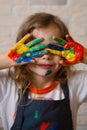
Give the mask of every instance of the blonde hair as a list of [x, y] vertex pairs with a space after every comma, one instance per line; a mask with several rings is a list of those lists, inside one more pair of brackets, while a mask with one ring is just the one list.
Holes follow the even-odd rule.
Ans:
[[[18, 33], [16, 41], [17, 42], [25, 35], [28, 33], [31, 33], [35, 28], [39, 28], [48, 26], [50, 23], [51, 25], [51, 23], [56, 25], [60, 31], [61, 35], [62, 38], [66, 40], [66, 34], [69, 34], [68, 30], [66, 26], [58, 17], [51, 14], [46, 13], [42, 12], [43, 13], [36, 13], [27, 18], [21, 26]], [[26, 87], [26, 86], [29, 82], [29, 74], [30, 76], [29, 72], [27, 72], [26, 68], [25, 70], [26, 65], [20, 65], [22, 66], [18, 66], [14, 67], [15, 71], [15, 79], [14, 79], [16, 84], [20, 84], [22, 87]], [[70, 71], [70, 67], [68, 66], [62, 66], [60, 70], [57, 73], [55, 78], [62, 83], [64, 83], [67, 79], [68, 74]]]

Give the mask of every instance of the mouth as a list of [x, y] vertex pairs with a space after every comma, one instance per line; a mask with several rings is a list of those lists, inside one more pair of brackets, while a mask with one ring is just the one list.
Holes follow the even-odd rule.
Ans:
[[37, 64], [38, 66], [44, 68], [45, 69], [49, 69], [53, 67], [55, 65], [47, 64]]

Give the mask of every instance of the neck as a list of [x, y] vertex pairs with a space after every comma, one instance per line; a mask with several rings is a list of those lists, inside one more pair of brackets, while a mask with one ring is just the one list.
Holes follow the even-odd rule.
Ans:
[[31, 82], [33, 83], [30, 83], [36, 87], [41, 88], [45, 88], [52, 84], [55, 80], [54, 77], [56, 76], [44, 77], [46, 76], [41, 76], [34, 74], [32, 75], [31, 76]]

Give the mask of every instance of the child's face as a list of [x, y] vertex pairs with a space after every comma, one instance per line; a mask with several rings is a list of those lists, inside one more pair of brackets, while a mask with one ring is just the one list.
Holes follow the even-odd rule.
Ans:
[[[30, 74], [36, 74], [42, 76], [46, 76], [44, 77], [48, 76], [52, 76], [53, 74], [53, 77], [60, 68], [61, 66], [59, 63], [60, 58], [61, 60], [60, 56], [51, 54], [49, 53], [46, 54], [40, 57], [36, 58], [35, 57], [36, 62], [32, 64], [33, 63], [31, 63], [27, 65], [27, 69], [33, 73]], [[51, 24], [48, 26], [49, 27], [43, 28], [34, 29], [33, 33], [32, 33], [35, 38], [44, 38], [44, 41], [43, 42], [47, 44], [49, 43], [58, 44], [56, 41], [50, 41], [49, 38], [53, 36], [60, 37], [61, 37], [61, 35], [59, 29], [55, 26], [57, 25]]]

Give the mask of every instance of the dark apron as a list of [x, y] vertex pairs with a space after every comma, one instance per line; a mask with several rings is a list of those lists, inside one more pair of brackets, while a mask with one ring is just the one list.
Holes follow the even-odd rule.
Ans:
[[[67, 84], [65, 85], [61, 85], [61, 87], [64, 93], [65, 97], [65, 99], [59, 100], [33, 100], [32, 103], [30, 99], [28, 99], [28, 92], [29, 90], [25, 92], [25, 93], [18, 107], [17, 111], [17, 115], [14, 123], [11, 129], [12, 130], [73, 130], [72, 121], [72, 117], [70, 107], [69, 96], [69, 92]], [[24, 105], [28, 103], [30, 104], [28, 105]], [[22, 106], [23, 105], [25, 106]]]

